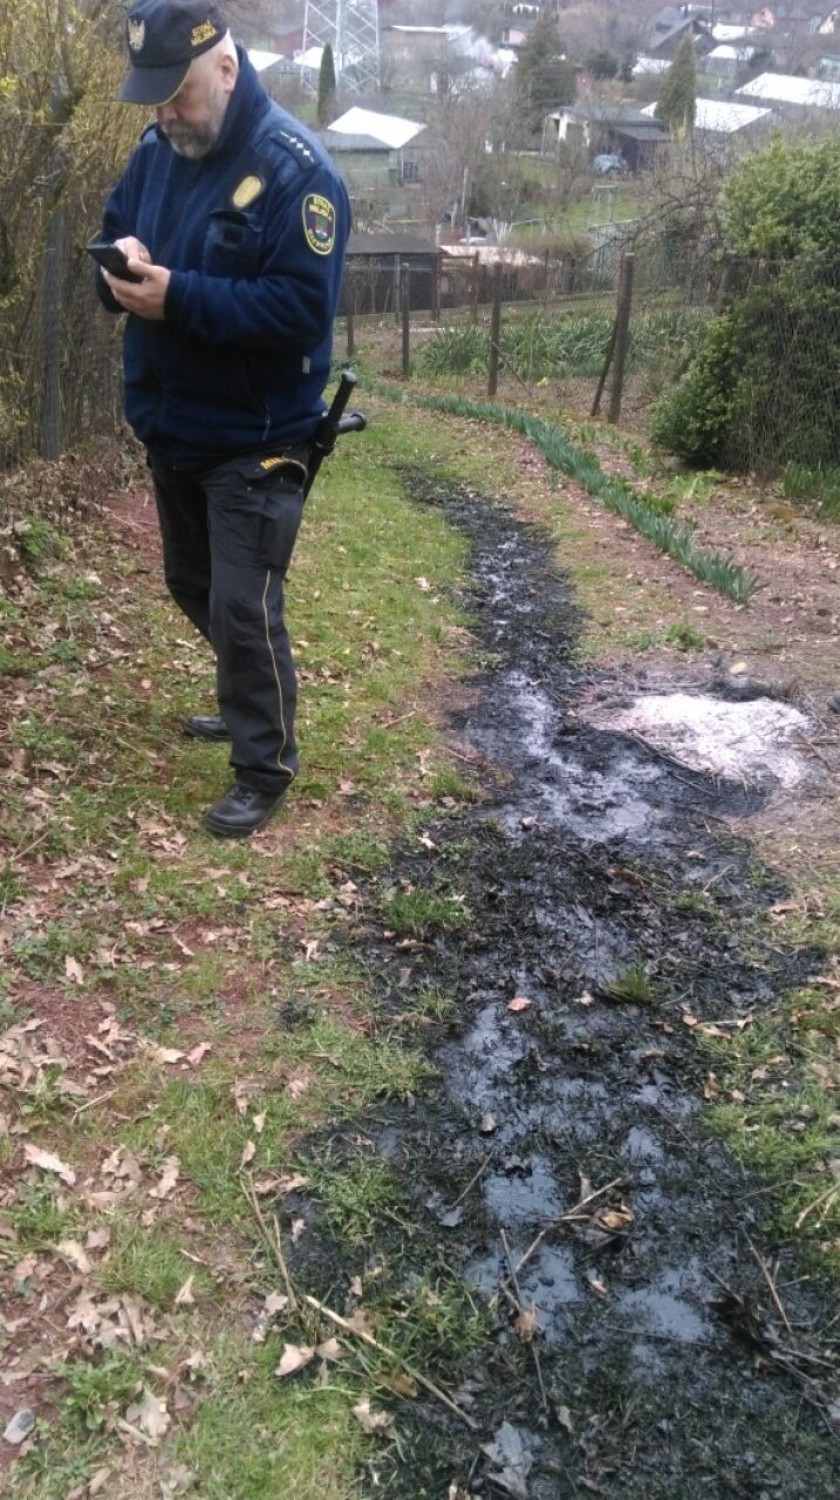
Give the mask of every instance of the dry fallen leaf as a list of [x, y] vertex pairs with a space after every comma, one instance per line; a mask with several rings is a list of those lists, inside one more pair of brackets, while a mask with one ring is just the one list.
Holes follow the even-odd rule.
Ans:
[[346, 1357], [345, 1353], [336, 1337], [331, 1337], [317, 1346], [316, 1352], [319, 1357], [325, 1360], [332, 1361], [338, 1361]]
[[523, 1309], [513, 1322], [518, 1337], [522, 1343], [531, 1343], [539, 1330], [538, 1315], [538, 1310], [536, 1306], [532, 1305]]
[[24, 1155], [27, 1163], [48, 1172], [54, 1173], [70, 1186], [74, 1186], [76, 1181], [76, 1172], [56, 1156], [30, 1143], [24, 1143]]
[[606, 1209], [598, 1215], [597, 1222], [599, 1227], [614, 1232], [626, 1231], [633, 1222], [634, 1216], [631, 1210], [623, 1206], [617, 1209]]
[[57, 1243], [56, 1250], [66, 1261], [83, 1275], [88, 1275], [92, 1270], [92, 1264], [83, 1246], [77, 1241], [70, 1239]]
[[65, 973], [68, 979], [74, 984], [80, 985], [84, 983], [84, 973], [82, 968], [76, 959], [69, 955], [65, 956]]
[[416, 1381], [410, 1376], [402, 1372], [397, 1372], [392, 1376], [388, 1377], [386, 1383], [394, 1393], [404, 1398], [413, 1399], [418, 1395], [419, 1387]]
[[159, 1200], [166, 1198], [173, 1190], [179, 1180], [180, 1166], [179, 1158], [172, 1156], [165, 1159], [160, 1180], [156, 1186], [149, 1190], [149, 1196]]
[[274, 1372], [281, 1379], [288, 1377], [308, 1365], [315, 1355], [314, 1347], [285, 1344], [281, 1359]]
[[372, 1409], [370, 1403], [370, 1398], [364, 1397], [352, 1410], [353, 1415], [368, 1435], [381, 1436], [387, 1436], [393, 1426], [393, 1417], [385, 1412]]
[[289, 1299], [288, 1295], [279, 1293], [271, 1293], [265, 1298], [264, 1311], [267, 1316], [272, 1317], [285, 1310], [289, 1304]]
[[136, 1426], [149, 1437], [156, 1440], [164, 1436], [171, 1424], [171, 1419], [167, 1410], [165, 1399], [158, 1396], [144, 1385], [140, 1397], [126, 1411], [126, 1420]]
[[194, 1279], [194, 1274], [191, 1274], [180, 1288], [175, 1297], [175, 1306], [193, 1305], [195, 1300], [192, 1291]]
[[243, 1149], [240, 1164], [240, 1171], [252, 1161], [256, 1154], [256, 1146], [253, 1141], [248, 1140]]

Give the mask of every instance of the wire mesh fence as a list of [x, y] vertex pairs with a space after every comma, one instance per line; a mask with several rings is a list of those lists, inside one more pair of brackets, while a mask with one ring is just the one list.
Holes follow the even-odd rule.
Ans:
[[[636, 271], [629, 305], [618, 402], [610, 410], [691, 464], [770, 476], [791, 468], [823, 470], [840, 464], [840, 265], [814, 259], [776, 262], [707, 257], [688, 268], [661, 256], [633, 256]], [[613, 380], [621, 302], [621, 255], [611, 263], [591, 261], [570, 289], [563, 266], [520, 265], [514, 257], [478, 266], [474, 257], [440, 261], [438, 268], [406, 265], [403, 282], [402, 373], [519, 401], [544, 399], [546, 386], [558, 406], [580, 415], [596, 414], [606, 376]], [[399, 323], [400, 284], [393, 276], [390, 290]], [[502, 305], [496, 336], [493, 323], [493, 298]]]
[[[637, 257], [619, 390], [622, 423], [645, 430], [689, 463], [770, 475], [794, 466], [803, 472], [836, 467], [840, 450], [840, 265], [816, 260], [775, 263], [716, 259], [689, 273], [660, 250]], [[593, 413], [615, 352], [621, 256], [592, 255], [584, 267], [537, 255], [487, 260], [465, 246], [466, 254], [445, 254], [425, 263], [395, 260], [348, 268], [335, 346], [352, 348], [355, 325], [381, 328], [404, 375], [485, 392], [495, 348], [498, 398], [521, 402], [550, 400], [582, 417]], [[52, 457], [121, 431], [120, 321], [105, 316], [94, 295], [91, 269], [81, 248], [92, 231], [90, 193], [67, 197], [50, 222], [33, 280], [0, 298], [0, 448], [7, 473], [34, 457]], [[494, 299], [500, 306], [497, 335], [493, 323]]]
[[117, 432], [120, 423], [121, 395], [119, 331], [114, 320], [105, 316], [94, 294], [92, 267], [82, 248], [97, 225], [86, 196], [81, 200], [68, 196], [49, 218], [39, 254], [32, 254], [29, 276], [15, 285], [0, 300], [0, 456], [4, 470], [11, 471], [33, 458], [56, 458], [93, 438]]

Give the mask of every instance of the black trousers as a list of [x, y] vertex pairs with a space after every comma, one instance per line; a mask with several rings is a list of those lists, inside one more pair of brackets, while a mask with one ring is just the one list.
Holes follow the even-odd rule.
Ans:
[[230, 763], [239, 782], [268, 793], [282, 790], [298, 771], [299, 762], [295, 738], [296, 676], [284, 614], [284, 578], [289, 565], [302, 516], [304, 469], [295, 454], [279, 461], [263, 455], [233, 459], [198, 475], [174, 470], [150, 453], [148, 461], [154, 483], [163, 547], [165, 581], [174, 601], [212, 646], [216, 657], [218, 706], [233, 740]]

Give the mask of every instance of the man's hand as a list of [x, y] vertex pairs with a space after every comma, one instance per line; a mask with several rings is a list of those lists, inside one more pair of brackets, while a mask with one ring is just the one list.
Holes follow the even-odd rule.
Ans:
[[115, 245], [129, 258], [139, 259], [147, 264], [151, 264], [151, 254], [145, 245], [134, 236], [125, 236], [114, 241]]
[[127, 254], [129, 268], [134, 274], [143, 277], [140, 282], [134, 283], [118, 278], [103, 270], [102, 274], [114, 298], [126, 311], [153, 321], [162, 321], [165, 316], [165, 302], [170, 276], [169, 268], [151, 265], [148, 251], [136, 240], [130, 237], [114, 242]]

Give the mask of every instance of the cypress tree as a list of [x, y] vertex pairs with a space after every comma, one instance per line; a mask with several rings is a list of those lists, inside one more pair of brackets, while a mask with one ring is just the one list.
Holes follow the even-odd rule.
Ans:
[[553, 16], [544, 11], [540, 16], [520, 52], [515, 78], [516, 90], [529, 128], [535, 132], [541, 129], [545, 115], [561, 105], [573, 103], [575, 96], [575, 75], [573, 67], [565, 55], [557, 23]]
[[336, 78], [334, 60], [331, 44], [327, 42], [323, 49], [319, 71], [317, 106], [317, 123], [322, 128], [327, 126], [334, 107], [336, 91]]
[[693, 128], [696, 109], [696, 66], [692, 34], [687, 33], [680, 43], [671, 66], [662, 77], [655, 112], [656, 117], [662, 120], [674, 135], [689, 135]]

